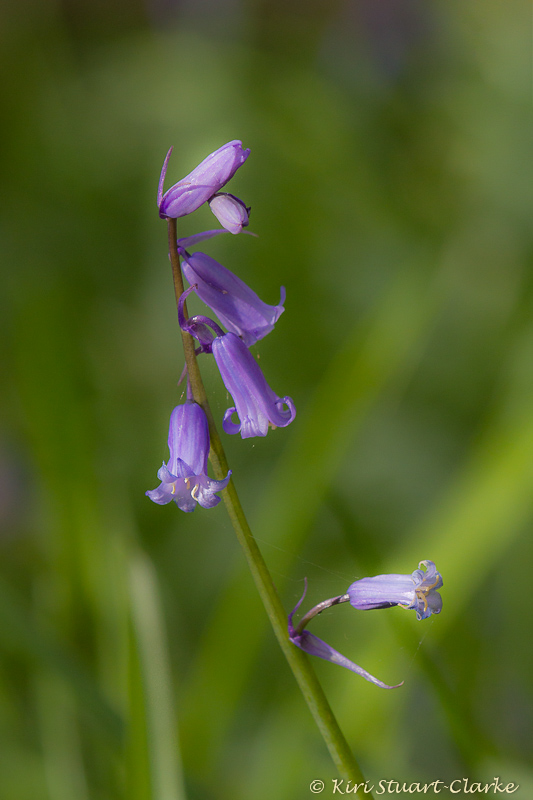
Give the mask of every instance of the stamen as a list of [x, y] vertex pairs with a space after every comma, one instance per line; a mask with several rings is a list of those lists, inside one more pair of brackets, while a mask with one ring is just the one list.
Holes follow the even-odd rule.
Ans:
[[418, 599], [423, 603], [424, 607], [424, 612], [427, 611], [428, 605], [426, 596], [425, 591], [421, 589], [417, 589], [415, 593]]

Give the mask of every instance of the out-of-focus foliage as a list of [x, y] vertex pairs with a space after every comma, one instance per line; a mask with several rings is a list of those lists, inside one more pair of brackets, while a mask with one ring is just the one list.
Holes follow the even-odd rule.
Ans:
[[[286, 310], [272, 334], [253, 348], [274, 390], [294, 397], [299, 413], [291, 427], [255, 441], [224, 437], [237, 488], [287, 609], [292, 608], [308, 576], [308, 604], [342, 593], [355, 578], [382, 572], [411, 572], [421, 559], [433, 559], [444, 576], [443, 613], [422, 624], [399, 610], [365, 615], [342, 606], [321, 616], [312, 629], [387, 683], [405, 679], [404, 688], [387, 693], [321, 661], [315, 667], [369, 781], [504, 780], [521, 784], [515, 797], [531, 797], [533, 776], [527, 762], [533, 729], [530, 575], [533, 558], [533, 313], [528, 134], [528, 8], [525, 3], [403, 0], [203, 2], [32, 2], [5, 4], [0, 12], [2, 130], [0, 219], [2, 367], [0, 447], [0, 797], [10, 800], [258, 800], [307, 798], [311, 781], [335, 776], [327, 752], [276, 644], [222, 507], [189, 515], [146, 499], [166, 450], [168, 415], [181, 396], [182, 359], [163, 223], [157, 216], [154, 193], [167, 147], [175, 145], [167, 180], [176, 181], [222, 143], [239, 137], [253, 153], [230, 187], [252, 207], [253, 237], [220, 237], [204, 247], [273, 304], [287, 286]], [[220, 420], [228, 399], [208, 358], [203, 365], [214, 411]], [[214, 226], [208, 209], [180, 222], [181, 236]]]

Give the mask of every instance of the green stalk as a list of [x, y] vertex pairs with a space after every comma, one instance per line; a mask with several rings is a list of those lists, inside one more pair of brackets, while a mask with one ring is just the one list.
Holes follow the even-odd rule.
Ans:
[[[287, 615], [282, 605], [266, 564], [250, 529], [232, 479], [221, 493], [231, 521], [275, 634], [324, 740], [340, 775], [353, 783], [365, 784], [365, 780], [358, 764], [340, 728], [306, 654], [291, 643], [288, 637]], [[211, 412], [196, 358], [194, 338], [182, 330], [183, 344], [189, 379], [194, 400], [204, 409], [208, 420], [211, 446], [209, 457], [217, 480], [225, 478], [229, 469], [222, 443]], [[175, 219], [168, 219], [168, 242], [177, 303], [184, 290], [183, 280], [177, 247], [177, 225]], [[361, 789], [354, 796], [372, 799], [372, 794]]]

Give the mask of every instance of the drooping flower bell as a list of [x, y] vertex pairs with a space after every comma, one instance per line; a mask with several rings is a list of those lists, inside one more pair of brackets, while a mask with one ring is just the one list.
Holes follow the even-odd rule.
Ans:
[[210, 443], [207, 418], [202, 408], [189, 397], [185, 403], [174, 408], [171, 414], [168, 441], [170, 456], [168, 464], [164, 463], [158, 472], [158, 478], [161, 482], [159, 487], [145, 493], [154, 503], [165, 504], [174, 501], [183, 512], [193, 512], [198, 502], [204, 508], [212, 508], [221, 501], [217, 493], [227, 487], [231, 474], [231, 470], [223, 480], [213, 480], [207, 476], [207, 461]]
[[[407, 609], [415, 609], [418, 620], [425, 619], [431, 615], [440, 613], [442, 606], [442, 599], [437, 590], [443, 586], [442, 578], [432, 561], [421, 561], [418, 568], [410, 575], [392, 574], [360, 579], [351, 584], [346, 594], [323, 601], [304, 615], [296, 627], [293, 623], [293, 616], [305, 597], [305, 589], [302, 597], [288, 617], [288, 628], [290, 641], [306, 652], [337, 664], [354, 672], [369, 681], [383, 688], [396, 688], [402, 684], [392, 686], [385, 684], [345, 657], [325, 642], [304, 629], [309, 621], [326, 609], [347, 602], [359, 610], [382, 609], [398, 605]], [[426, 566], [425, 573], [420, 567]]]
[[163, 194], [163, 187], [172, 147], [168, 152], [163, 165], [158, 188], [157, 201], [160, 218], [178, 218], [189, 214], [196, 210], [218, 192], [233, 176], [237, 170], [246, 160], [250, 152], [250, 149], [243, 149], [241, 140], [233, 140], [207, 156], [194, 170], [175, 184]]
[[[415, 609], [418, 620], [426, 619], [432, 614], [439, 614], [442, 608], [442, 599], [438, 591], [443, 585], [442, 577], [437, 571], [433, 561], [421, 561], [418, 569], [411, 574], [388, 574], [356, 580], [347, 590], [350, 604], [355, 608], [361, 610], [367, 610], [392, 607], [398, 605], [408, 609]], [[426, 567], [425, 573], [420, 567]]]
[[[295, 419], [296, 410], [291, 397], [280, 398], [269, 386], [259, 366], [243, 341], [233, 332], [224, 333], [214, 321], [202, 315], [196, 315], [186, 320], [184, 313], [184, 304], [186, 297], [197, 287], [193, 285], [181, 295], [178, 305], [178, 316], [180, 327], [199, 341], [203, 352], [208, 352], [213, 354], [226, 388], [233, 398], [235, 406], [227, 409], [223, 419], [223, 428], [226, 433], [231, 434], [241, 433], [242, 438], [267, 435], [269, 427], [285, 427]], [[235, 412], [240, 422], [234, 422], [230, 419]], [[214, 337], [209, 328], [215, 332]]]
[[199, 252], [191, 254], [179, 247], [183, 271], [189, 284], [196, 286], [196, 292], [202, 301], [212, 309], [222, 324], [229, 330], [241, 337], [248, 348], [272, 331], [276, 322], [284, 311], [285, 289], [281, 287], [280, 303], [276, 306], [265, 304], [246, 283], [221, 264], [206, 254]]
[[[242, 438], [248, 438], [256, 436], [266, 436], [270, 425], [274, 427], [285, 427], [293, 421], [296, 415], [296, 410], [292, 398], [286, 396], [281, 398], [270, 388], [258, 364], [242, 340], [235, 333], [228, 332], [224, 336], [214, 338], [211, 348], [224, 383], [236, 406], [227, 409], [223, 419], [223, 430], [229, 434], [240, 433]], [[235, 412], [240, 422], [233, 422], [231, 418]]]

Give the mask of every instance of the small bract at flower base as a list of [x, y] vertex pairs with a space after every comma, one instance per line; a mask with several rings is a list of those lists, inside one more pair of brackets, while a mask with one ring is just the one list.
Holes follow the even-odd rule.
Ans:
[[242, 148], [242, 142], [238, 140], [232, 140], [209, 155], [190, 173], [175, 184], [163, 195], [163, 187], [172, 147], [168, 152], [163, 165], [158, 188], [157, 201], [160, 218], [177, 218], [185, 216], [196, 210], [224, 187], [246, 160], [251, 150]]
[[207, 461], [209, 450], [209, 435], [207, 418], [202, 408], [189, 398], [185, 403], [174, 408], [171, 414], [168, 441], [170, 456], [168, 464], [164, 463], [158, 472], [158, 477], [162, 484], [157, 488], [145, 493], [156, 504], [165, 504], [174, 501], [183, 512], [193, 512], [198, 502], [203, 508], [212, 508], [220, 502], [219, 492], [227, 486], [231, 476], [231, 470], [224, 479], [219, 481], [209, 478], [207, 474]]

